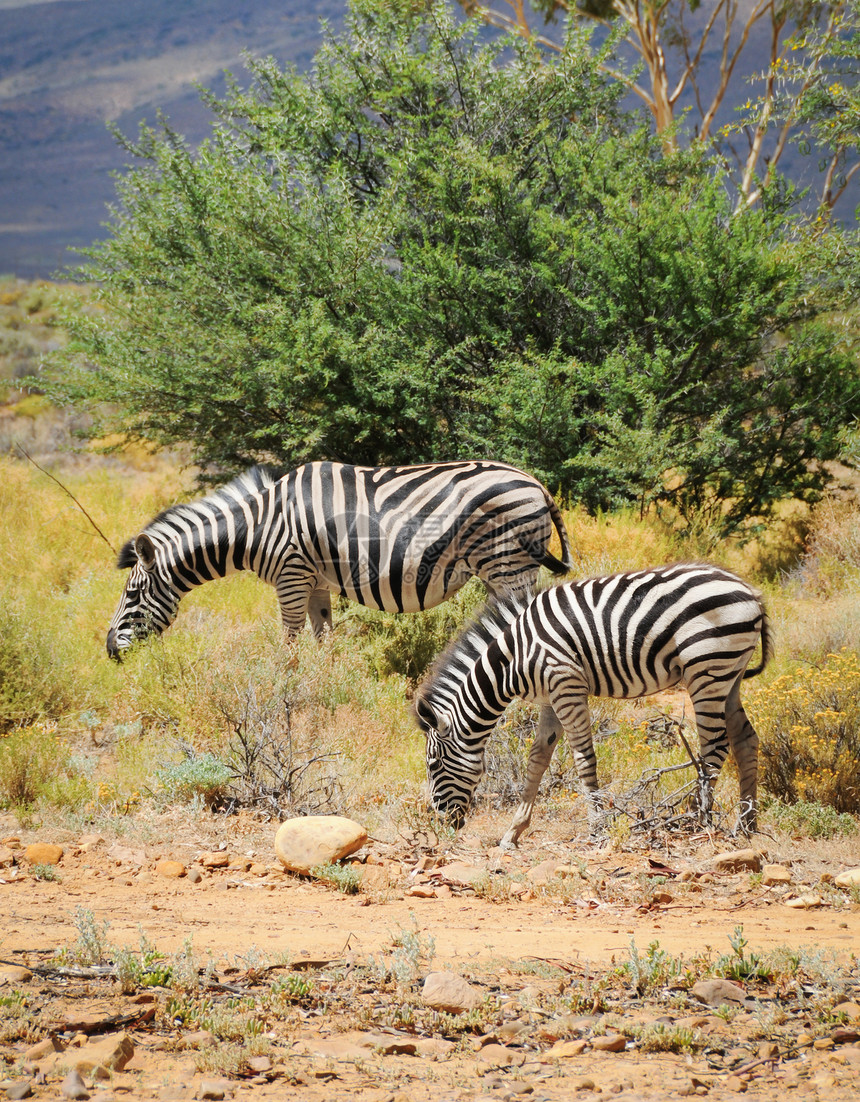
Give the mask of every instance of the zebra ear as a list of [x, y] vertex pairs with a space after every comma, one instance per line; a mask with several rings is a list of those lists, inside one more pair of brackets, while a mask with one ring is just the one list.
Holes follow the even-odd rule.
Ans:
[[437, 720], [436, 715], [426, 698], [422, 695], [417, 695], [415, 699], [414, 710], [415, 715], [421, 726], [437, 729]]
[[150, 537], [142, 532], [134, 541], [134, 550], [141, 565], [148, 571], [152, 570], [155, 564], [155, 547]]
[[447, 718], [442, 714], [437, 712], [424, 696], [419, 695], [416, 699], [414, 710], [420, 726], [425, 729], [429, 728], [443, 734], [449, 730], [450, 724]]

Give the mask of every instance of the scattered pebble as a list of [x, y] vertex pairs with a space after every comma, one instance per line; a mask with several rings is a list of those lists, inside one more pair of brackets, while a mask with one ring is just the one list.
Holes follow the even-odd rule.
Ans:
[[422, 998], [425, 1004], [434, 1009], [456, 1014], [476, 1008], [482, 1004], [484, 996], [464, 979], [455, 973], [445, 972], [431, 972], [426, 977], [422, 990]]
[[180, 861], [169, 859], [157, 862], [155, 869], [156, 873], [162, 877], [172, 879], [176, 879], [184, 877], [187, 871], [185, 865]]
[[748, 871], [759, 872], [762, 868], [762, 855], [759, 851], [751, 849], [740, 849], [742, 850], [729, 851], [718, 854], [712, 859], [712, 863], [719, 871], [728, 872]]
[[72, 1069], [66, 1075], [60, 1087], [60, 1090], [64, 1097], [76, 1100], [89, 1099], [90, 1095], [82, 1079], [80, 1074], [76, 1069]]

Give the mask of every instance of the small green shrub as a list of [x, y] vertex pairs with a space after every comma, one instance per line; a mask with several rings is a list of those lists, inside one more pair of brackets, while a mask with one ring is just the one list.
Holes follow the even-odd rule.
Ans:
[[789, 804], [804, 801], [828, 806], [839, 812], [860, 812], [860, 654], [844, 647], [840, 652], [828, 654], [821, 664], [801, 666], [767, 684], [747, 692], [745, 705], [760, 737], [760, 779], [764, 791]]
[[60, 881], [61, 878], [55, 866], [47, 864], [34, 864], [31, 868], [31, 873], [35, 879], [42, 881]]
[[22, 610], [0, 599], [0, 734], [15, 727], [31, 725], [38, 718], [58, 715], [71, 703], [64, 685], [64, 672], [58, 662], [51, 639]]
[[794, 836], [825, 839], [841, 836], [850, 836], [858, 832], [858, 822], [847, 812], [837, 812], [833, 807], [812, 801], [801, 800], [793, 804], [785, 804], [774, 800], [763, 805], [763, 809], [776, 826]]
[[67, 745], [50, 724], [38, 724], [22, 730], [16, 731], [0, 739], [0, 806], [24, 809], [32, 808], [42, 798], [51, 794], [56, 796], [70, 757]]
[[168, 802], [189, 802], [199, 797], [209, 807], [225, 795], [233, 774], [232, 770], [212, 753], [195, 754], [190, 748], [186, 748], [183, 760], [162, 767], [156, 774], [156, 780], [159, 786], [159, 795]]
[[351, 864], [344, 865], [333, 863], [315, 866], [310, 869], [310, 875], [326, 884], [347, 895], [358, 893], [361, 883], [361, 873]]
[[729, 937], [732, 952], [719, 957], [713, 968], [713, 974], [722, 977], [737, 981], [743, 981], [759, 979], [765, 981], [771, 978], [773, 969], [762, 956], [754, 951], [747, 952], [748, 940], [743, 933], [743, 927], [738, 925]]

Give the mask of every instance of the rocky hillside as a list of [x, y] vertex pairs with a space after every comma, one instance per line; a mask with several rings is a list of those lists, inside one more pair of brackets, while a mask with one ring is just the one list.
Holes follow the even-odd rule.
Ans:
[[106, 206], [115, 193], [110, 173], [123, 168], [124, 156], [105, 128], [108, 119], [133, 135], [141, 118], [153, 120], [157, 110], [164, 110], [179, 130], [193, 140], [204, 135], [209, 124], [194, 85], [218, 88], [226, 68], [241, 78], [244, 51], [307, 67], [321, 40], [320, 19], [342, 26], [345, 0], [257, 0], [251, 5], [231, 0], [69, 0], [0, 0], [0, 272], [27, 278], [46, 277], [76, 258], [67, 248], [89, 243], [100, 235]]

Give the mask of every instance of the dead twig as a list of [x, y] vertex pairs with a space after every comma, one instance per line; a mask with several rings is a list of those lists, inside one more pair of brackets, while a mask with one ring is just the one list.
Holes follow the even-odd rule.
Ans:
[[116, 550], [86, 509], [63, 483], [38, 463], [32, 457], [20, 443], [16, 442], [16, 446], [23, 456], [41, 472], [58, 485], [63, 492], [68, 495], [90, 523], [100, 537], [107, 544], [115, 558], [117, 554]]

